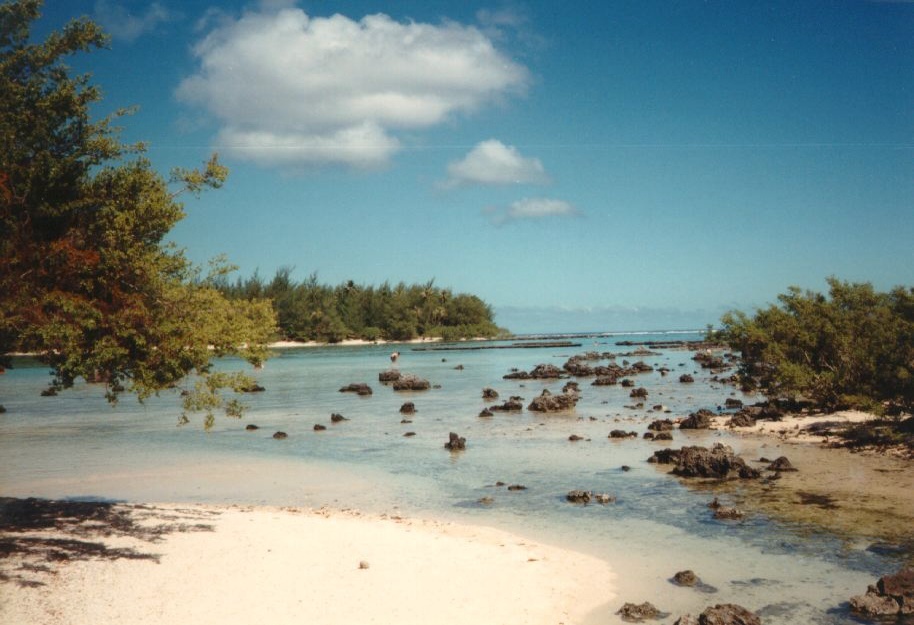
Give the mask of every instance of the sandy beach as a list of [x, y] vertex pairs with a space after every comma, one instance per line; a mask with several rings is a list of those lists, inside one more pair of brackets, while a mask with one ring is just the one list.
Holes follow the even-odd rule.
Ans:
[[3, 546], [18, 545], [11, 557], [0, 560], [3, 592], [0, 601], [0, 622], [5, 624], [68, 625], [210, 623], [417, 624], [570, 624], [583, 622], [589, 612], [614, 599], [614, 574], [608, 564], [593, 557], [544, 545], [493, 529], [438, 522], [363, 515], [355, 512], [285, 508], [187, 505], [117, 506], [105, 512], [115, 520], [56, 521], [55, 527], [2, 532]]

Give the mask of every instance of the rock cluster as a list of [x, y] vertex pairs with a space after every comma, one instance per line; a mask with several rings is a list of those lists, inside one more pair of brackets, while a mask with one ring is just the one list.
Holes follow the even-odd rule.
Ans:
[[548, 364], [539, 364], [531, 372], [517, 371], [505, 375], [503, 379], [518, 379], [522, 380], [531, 379], [558, 379], [564, 377], [563, 371], [554, 365]]
[[690, 615], [683, 615], [675, 621], [673, 625], [762, 625], [760, 617], [743, 607], [735, 604], [718, 604], [703, 611], [697, 619]]
[[706, 409], [701, 409], [696, 412], [690, 413], [690, 415], [680, 423], [680, 429], [707, 429], [711, 426], [714, 413]]
[[717, 442], [710, 450], [704, 447], [696, 446], [683, 447], [679, 450], [671, 449], [665, 449], [655, 452], [648, 462], [660, 464], [671, 464], [675, 465], [671, 473], [683, 477], [692, 477], [724, 479], [729, 477], [750, 478], [757, 478], [761, 475], [758, 470], [748, 466], [742, 458], [734, 454], [732, 448]]
[[544, 389], [540, 395], [532, 400], [527, 409], [534, 412], [559, 412], [573, 409], [579, 400], [579, 395], [572, 390], [556, 395], [552, 394], [548, 389]]
[[850, 606], [853, 611], [870, 617], [877, 617], [910, 615], [914, 614], [914, 568], [906, 568], [893, 575], [886, 575], [879, 579], [875, 585], [870, 585], [864, 595], [855, 596], [850, 599]]
[[429, 381], [411, 374], [401, 374], [399, 378], [394, 381], [392, 385], [394, 391], [417, 391], [428, 390], [431, 386]]
[[362, 396], [372, 395], [372, 390], [368, 384], [364, 383], [352, 383], [348, 385], [339, 389], [339, 392], [352, 392]]

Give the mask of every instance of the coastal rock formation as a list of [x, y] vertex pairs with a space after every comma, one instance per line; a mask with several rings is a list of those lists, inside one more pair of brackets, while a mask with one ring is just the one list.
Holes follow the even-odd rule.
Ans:
[[579, 399], [578, 393], [572, 392], [568, 392], [557, 395], [550, 393], [548, 389], [544, 389], [539, 397], [534, 398], [528, 406], [528, 410], [535, 412], [558, 412], [570, 410], [574, 408]]
[[781, 472], [795, 472], [797, 470], [791, 463], [787, 457], [781, 456], [765, 468], [770, 471]]
[[616, 385], [619, 379], [614, 375], [604, 375], [596, 378], [592, 384], [594, 386], [603, 386]]
[[405, 402], [400, 406], [399, 412], [403, 414], [414, 414], [416, 411], [415, 403], [411, 402]]
[[733, 398], [727, 398], [724, 405], [728, 409], [739, 409], [743, 407], [743, 403], [741, 400]]
[[499, 395], [495, 389], [487, 387], [482, 390], [482, 398], [485, 400], [493, 400], [498, 399]]
[[506, 412], [519, 411], [523, 411], [523, 403], [522, 405], [523, 398], [518, 396], [512, 396], [509, 400], [505, 401], [501, 405], [491, 406], [489, 410], [493, 411]]
[[590, 502], [591, 498], [591, 494], [589, 491], [579, 490], [572, 490], [567, 493], [566, 498], [567, 501], [574, 503], [586, 504]]
[[641, 604], [625, 603], [617, 613], [625, 620], [633, 622], [640, 622], [649, 619], [658, 619], [661, 615], [660, 611], [653, 605], [649, 602], [645, 602]]
[[487, 409], [483, 409], [478, 415], [478, 417], [485, 418], [494, 416], [494, 414], [491, 410]]
[[745, 513], [741, 510], [734, 507], [719, 506], [714, 509], [713, 518], [720, 520], [738, 520], [745, 517]]
[[539, 364], [531, 372], [517, 371], [505, 375], [503, 379], [558, 379], [564, 377], [563, 371], [554, 365], [548, 364]]
[[324, 431], [327, 429], [325, 425], [320, 424], [316, 424], [312, 427], [314, 431]]
[[742, 410], [730, 418], [728, 422], [728, 427], [752, 427], [756, 424], [756, 420], [749, 411], [742, 411]]
[[258, 426], [254, 424], [247, 424], [245, 428], [246, 431], [255, 431], [259, 429], [259, 426]]
[[331, 422], [334, 423], [338, 423], [343, 421], [347, 421], [349, 420], [342, 415], [338, 413], [332, 413], [331, 416]]
[[404, 374], [394, 381], [392, 386], [394, 391], [417, 391], [428, 390], [431, 386], [428, 380], [419, 377], [411, 374]]
[[390, 369], [379, 373], [379, 382], [385, 383], [397, 381], [401, 377], [401, 373], [397, 370], [393, 369]]
[[272, 437], [275, 439], [280, 440], [286, 439], [288, 437], [287, 433], [286, 433], [282, 431], [278, 431], [274, 433]]
[[638, 436], [637, 432], [633, 431], [627, 432], [622, 430], [614, 429], [609, 434], [608, 438], [618, 439], [622, 439], [632, 437], [636, 437]]
[[679, 377], [679, 382], [682, 383], [694, 383], [694, 378], [692, 375], [688, 374], [684, 374]]
[[339, 392], [352, 392], [362, 396], [372, 395], [372, 389], [365, 383], [352, 383], [344, 387], [340, 388]]
[[660, 432], [669, 431], [673, 430], [673, 422], [669, 419], [658, 419], [651, 422], [648, 426], [648, 430], [656, 432]]
[[734, 604], [718, 604], [703, 611], [698, 620], [698, 625], [761, 625], [762, 621], [758, 616], [747, 609], [741, 606]]
[[742, 458], [734, 454], [732, 448], [717, 442], [710, 450], [704, 447], [696, 446], [683, 447], [679, 450], [666, 449], [655, 452], [648, 462], [663, 464], [676, 464], [671, 473], [682, 477], [692, 477], [726, 479], [732, 477], [737, 477], [746, 479], [759, 477], [761, 472], [748, 466]]
[[655, 441], [669, 441], [673, 440], [672, 432], [668, 431], [662, 431], [654, 434], [652, 439]]
[[868, 587], [866, 594], [852, 597], [850, 601], [851, 609], [855, 612], [871, 617], [879, 617], [909, 615], [914, 614], [914, 568], [906, 568], [893, 575], [884, 576], [878, 580], [876, 584]]
[[642, 387], [634, 388], [630, 393], [630, 397], [635, 398], [645, 398], [648, 396], [648, 392], [646, 388]]
[[705, 429], [710, 428], [714, 414], [710, 411], [706, 409], [701, 409], [696, 412], [690, 414], [689, 417], [684, 420], [680, 423], [680, 429]]
[[453, 451], [458, 451], [466, 449], [466, 440], [464, 437], [460, 437], [457, 433], [451, 432], [449, 434], [449, 441], [443, 446], [447, 449]]
[[691, 570], [684, 570], [676, 573], [671, 580], [675, 585], [687, 587], [692, 587], [699, 583], [699, 577]]

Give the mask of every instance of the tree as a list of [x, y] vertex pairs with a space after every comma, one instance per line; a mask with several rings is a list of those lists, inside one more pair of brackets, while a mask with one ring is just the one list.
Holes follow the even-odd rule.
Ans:
[[769, 397], [795, 400], [803, 398], [826, 410], [855, 407], [881, 411], [885, 409], [911, 411], [914, 407], [914, 290], [898, 287], [887, 293], [876, 292], [870, 283], [850, 283], [828, 278], [829, 294], [825, 295], [792, 287], [778, 298], [780, 304], [759, 310], [751, 317], [739, 311], [726, 313], [722, 319], [722, 329], [714, 335], [742, 353], [741, 374], [744, 384], [762, 389]]
[[210, 375], [212, 357], [235, 354], [257, 365], [266, 357], [266, 344], [275, 329], [275, 317], [268, 300], [228, 300], [214, 287], [229, 268], [217, 261], [206, 276], [189, 263], [182, 251], [166, 244], [163, 238], [185, 214], [179, 196], [222, 186], [228, 172], [214, 155], [200, 170], [175, 170], [168, 182], [154, 170], [141, 145], [123, 145], [112, 123], [129, 111], [120, 111], [99, 121], [91, 121], [88, 108], [102, 97], [87, 75], [72, 76], [64, 58], [105, 46], [107, 39], [99, 26], [85, 18], [74, 20], [38, 44], [31, 41], [31, 24], [40, 17], [41, 0], [17, 0], [0, 5], [0, 354], [21, 351], [35, 352], [52, 367], [54, 387], [67, 389], [77, 378], [105, 382], [108, 399], [115, 402], [122, 391], [134, 392], [141, 400], [176, 384], [190, 374], [200, 375], [199, 393], [186, 401], [185, 408], [204, 407], [209, 426], [221, 386], [241, 390], [248, 383], [240, 376]]

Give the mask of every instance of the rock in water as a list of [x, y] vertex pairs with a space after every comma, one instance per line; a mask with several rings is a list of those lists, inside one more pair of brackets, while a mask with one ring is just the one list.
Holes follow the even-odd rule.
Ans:
[[718, 604], [703, 611], [698, 620], [699, 625], [761, 625], [761, 621], [760, 617], [741, 606], [734, 604]]
[[466, 440], [464, 437], [460, 437], [457, 433], [451, 432], [449, 434], [449, 441], [444, 445], [446, 449], [453, 451], [464, 450], [466, 447]]

